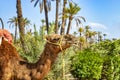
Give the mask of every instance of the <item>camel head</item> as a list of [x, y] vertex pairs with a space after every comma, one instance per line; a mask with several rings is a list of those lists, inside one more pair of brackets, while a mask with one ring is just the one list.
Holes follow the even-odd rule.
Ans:
[[68, 48], [73, 44], [75, 44], [76, 40], [76, 38], [72, 35], [65, 35], [51, 34], [53, 35], [46, 36], [47, 44], [48, 42], [49, 46], [53, 47], [53, 49], [56, 49], [54, 50], [59, 51], [64, 50]]
[[11, 44], [12, 42], [12, 36], [10, 32], [8, 30], [4, 29], [0, 29], [0, 46], [2, 43], [3, 38], [5, 41], [9, 41], [7, 42]]

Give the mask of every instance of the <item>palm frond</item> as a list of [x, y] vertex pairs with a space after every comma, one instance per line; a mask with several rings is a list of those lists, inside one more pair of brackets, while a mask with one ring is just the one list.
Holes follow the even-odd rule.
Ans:
[[79, 24], [82, 24], [81, 20], [77, 18], [75, 18], [76, 23], [77, 27]]
[[80, 16], [77, 16], [84, 21], [85, 23], [86, 21], [86, 19], [84, 17]]
[[74, 7], [72, 3], [70, 1], [69, 6], [71, 10], [73, 7]]
[[43, 1], [39, 3], [40, 11], [41, 14], [43, 10], [44, 1], [42, 0]]
[[12, 23], [10, 23], [9, 26], [10, 29], [11, 25], [13, 27]]
[[32, 3], [34, 0], [31, 0]]
[[72, 0], [67, 0], [70, 2], [76, 5], [78, 4], [76, 3]]
[[49, 0], [47, 3], [48, 11], [52, 10], [51, 9], [51, 1]]
[[0, 18], [0, 21], [2, 25], [2, 29], [4, 29], [4, 24], [2, 18]]
[[[34, 5], [35, 8], [36, 6], [40, 0], [37, 0]], [[34, 1], [35, 0], [33, 0], [33, 1]]]

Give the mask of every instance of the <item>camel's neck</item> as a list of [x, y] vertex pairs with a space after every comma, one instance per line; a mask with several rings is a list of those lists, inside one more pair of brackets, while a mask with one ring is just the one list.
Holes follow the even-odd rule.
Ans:
[[48, 43], [45, 45], [45, 48], [43, 52], [44, 53], [42, 53], [40, 58], [36, 64], [38, 70], [41, 74], [40, 78], [41, 76], [41, 80], [42, 80], [43, 77], [46, 76], [50, 69], [52, 64], [53, 64], [56, 59], [57, 56], [60, 51], [61, 50], [57, 49], [59, 47]]
[[[56, 45], [50, 43], [46, 43], [45, 47], [42, 54], [41, 55], [39, 59], [35, 64], [31, 64], [27, 63], [27, 66], [31, 68], [32, 72], [32, 74], [37, 73], [35, 74], [36, 76], [39, 80], [43, 80], [43, 79], [47, 74], [50, 70], [52, 64], [53, 64], [57, 57], [59, 52], [61, 51], [60, 46], [56, 46]], [[68, 48], [69, 46], [68, 45], [64, 47], [62, 46], [63, 50], [64, 49]]]
[[37, 62], [32, 64], [33, 63], [20, 62], [20, 64], [26, 64], [27, 67], [32, 71], [32, 75], [31, 76], [35, 77], [35, 79], [43, 80], [43, 78], [47, 75], [50, 70], [51, 66], [54, 62], [55, 61], [58, 54], [60, 52], [59, 47], [60, 46], [51, 45], [53, 44], [46, 43], [45, 47], [38, 61]]
[[[57, 56], [60, 51], [60, 49], [56, 49], [60, 47], [59, 46], [55, 46], [53, 43], [53, 45], [48, 43], [45, 45], [45, 48], [42, 54], [41, 55], [41, 56], [37, 63], [40, 64], [44, 64], [48, 62], [50, 62], [51, 64], [54, 63], [55, 60]], [[50, 61], [48, 61], [48, 60], [49, 60]]]

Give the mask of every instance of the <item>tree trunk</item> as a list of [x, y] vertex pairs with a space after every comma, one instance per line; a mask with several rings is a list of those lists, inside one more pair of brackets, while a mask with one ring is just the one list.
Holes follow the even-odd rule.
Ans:
[[48, 12], [46, 2], [46, 0], [44, 0], [44, 6], [45, 16], [46, 26], [48, 35], [49, 33], [49, 25], [48, 16]]
[[72, 17], [70, 15], [69, 19], [68, 28], [67, 29], [67, 33], [65, 34], [69, 34], [69, 32], [71, 27]]
[[20, 39], [22, 46], [23, 49], [25, 53], [27, 53], [27, 49], [25, 43], [25, 38], [24, 40], [25, 34], [24, 25], [23, 20], [22, 11], [21, 4], [21, 0], [17, 0], [16, 6], [17, 10], [18, 23], [20, 35]]
[[0, 18], [0, 19], [2, 25], [2, 29], [4, 29], [4, 24], [2, 18]]
[[61, 30], [61, 34], [62, 36], [65, 32], [65, 8], [67, 1], [68, 0], [64, 0], [63, 2], [63, 6], [62, 17], [62, 23]]
[[56, 0], [56, 13], [55, 26], [55, 32], [57, 35], [58, 31], [58, 15], [59, 7], [58, 3], [59, 5], [59, 0]]
[[14, 43], [16, 43], [17, 33], [17, 26], [15, 26], [15, 34]]

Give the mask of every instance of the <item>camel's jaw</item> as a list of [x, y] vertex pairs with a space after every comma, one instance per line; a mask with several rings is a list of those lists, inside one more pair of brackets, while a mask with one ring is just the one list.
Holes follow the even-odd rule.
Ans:
[[0, 37], [0, 47], [2, 43], [2, 37]]

